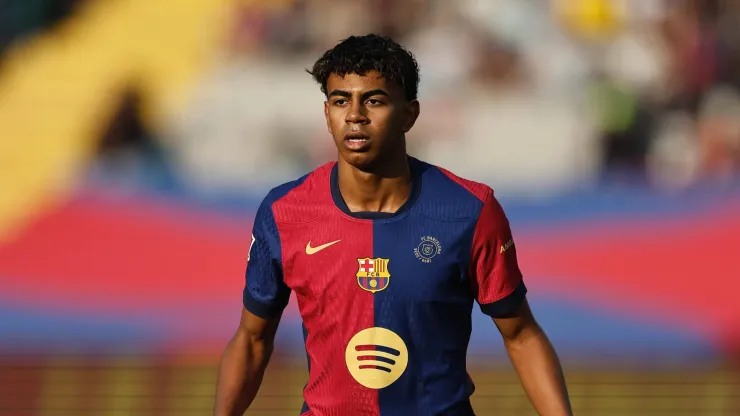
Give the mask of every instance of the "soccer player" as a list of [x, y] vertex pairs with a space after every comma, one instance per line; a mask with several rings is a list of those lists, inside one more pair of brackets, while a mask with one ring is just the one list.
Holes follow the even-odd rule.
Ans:
[[565, 382], [556, 353], [530, 311], [508, 220], [489, 187], [460, 177], [407, 155], [405, 134], [411, 130], [421, 111], [417, 96], [420, 69], [409, 52], [389, 38], [371, 35], [349, 38], [325, 53], [310, 70], [326, 97], [324, 108], [327, 125], [338, 149], [338, 160], [321, 166], [305, 176], [272, 189], [257, 210], [248, 257], [240, 327], [222, 355], [214, 415], [241, 415], [250, 406], [258, 391], [273, 348], [275, 333], [291, 292], [295, 293], [303, 324], [309, 372], [301, 415], [326, 416], [401, 415], [475, 415], [469, 399], [475, 388], [466, 371], [466, 356], [471, 330], [471, 314], [474, 301], [495, 322], [527, 394], [541, 416], [571, 415]]

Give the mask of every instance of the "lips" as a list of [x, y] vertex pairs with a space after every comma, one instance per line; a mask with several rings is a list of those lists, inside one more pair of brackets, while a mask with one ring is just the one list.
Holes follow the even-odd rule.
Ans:
[[352, 151], [363, 151], [369, 149], [370, 140], [369, 136], [363, 133], [359, 132], [350, 132], [345, 135], [344, 139], [344, 143], [346, 148]]

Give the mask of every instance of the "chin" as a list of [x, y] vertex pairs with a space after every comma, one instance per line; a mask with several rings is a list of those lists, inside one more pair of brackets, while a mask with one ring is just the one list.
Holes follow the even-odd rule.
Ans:
[[366, 170], [371, 169], [375, 166], [377, 162], [377, 158], [368, 152], [355, 152], [347, 154], [342, 154], [343, 159], [350, 165], [358, 169], [362, 170]]

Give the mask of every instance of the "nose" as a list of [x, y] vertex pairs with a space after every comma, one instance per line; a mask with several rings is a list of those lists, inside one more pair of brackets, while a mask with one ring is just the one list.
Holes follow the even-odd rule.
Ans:
[[345, 118], [345, 122], [348, 124], [365, 124], [369, 121], [364, 107], [361, 103], [357, 101], [353, 101], [351, 105], [348, 108]]

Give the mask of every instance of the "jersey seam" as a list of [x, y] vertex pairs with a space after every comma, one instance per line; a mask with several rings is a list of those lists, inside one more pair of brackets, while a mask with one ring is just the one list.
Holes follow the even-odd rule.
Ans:
[[[318, 169], [306, 174], [302, 182], [291, 189], [283, 195], [278, 198], [271, 198], [270, 209], [274, 220], [276, 224], [280, 223], [287, 224], [307, 224], [313, 222], [322, 218], [328, 214], [328, 212], [323, 213], [312, 219], [304, 221], [286, 221], [282, 220], [278, 221], [277, 217], [275, 216], [274, 205], [290, 195], [306, 184], [309, 180], [313, 180], [313, 176], [317, 175]], [[323, 168], [325, 166], [319, 167], [319, 169]], [[331, 198], [330, 194], [328, 198]]]
[[[439, 172], [443, 174], [446, 179], [452, 182], [456, 185], [464, 189], [468, 194], [481, 203], [485, 203], [489, 196], [493, 194], [492, 188], [484, 183], [470, 180], [459, 176], [448, 170], [438, 166], [435, 166]], [[463, 182], [473, 183], [471, 184], [481, 185], [487, 188], [485, 195], [482, 199], [468, 186]], [[461, 180], [459, 182], [450, 176], [451, 175]]]
[[258, 304], [264, 307], [262, 311], [252, 308], [251, 309], [243, 302], [245, 309], [251, 313], [258, 316], [266, 315], [265, 318], [270, 319], [275, 317], [279, 315], [284, 311], [287, 306], [283, 307], [277, 306], [274, 304], [264, 302], [257, 299], [252, 295], [251, 291], [246, 290], [246, 295], [249, 299], [251, 304]]
[[517, 289], [521, 283], [523, 275], [521, 278], [520, 276], [520, 282], [511, 290], [505, 294], [495, 299], [495, 300], [484, 303], [479, 303], [480, 306], [484, 306], [491, 305], [506, 298], [514, 293]]
[[476, 237], [478, 230], [478, 226], [485, 204], [489, 198], [489, 196], [492, 196], [492, 190], [489, 188], [486, 195], [486, 199], [482, 201], [481, 207], [477, 214], [475, 219], [473, 233], [472, 237], [470, 241], [470, 246], [468, 252], [468, 257], [467, 261], [468, 265], [468, 272], [471, 276], [471, 284], [475, 284], [477, 290], [475, 294], [475, 299], [477, 303], [479, 297], [480, 291], [480, 285], [478, 281], [478, 278], [475, 265], [473, 263], [473, 253], [475, 245]]
[[279, 294], [281, 284], [289, 288], [288, 303], [287, 301], [284, 305], [278, 306], [272, 303], [263, 302], [253, 296], [251, 292], [249, 292], [250, 298], [257, 303], [262, 305], [271, 310], [277, 310], [274, 315], [275, 316], [279, 315], [287, 307], [292, 289], [286, 284], [285, 257], [285, 251], [281, 233], [278, 224], [273, 208], [274, 203], [278, 201], [273, 201], [269, 207], [269, 213], [275, 229], [275, 236], [277, 241], [279, 252], [280, 280], [277, 284], [276, 290]]
[[469, 222], [474, 221], [477, 225], [477, 221], [479, 216], [479, 213], [478, 216], [474, 216], [463, 218], [452, 219], [438, 218], [423, 212], [420, 212], [419, 214], [429, 219], [441, 222], [452, 223]]
[[[316, 217], [309, 220], [301, 221], [279, 220], [276, 219], [273, 210], [273, 218], [275, 218], [275, 221], [276, 225], [279, 224], [283, 224], [287, 225], [292, 224], [309, 224], [317, 221], [331, 214], [328, 212], [322, 213], [322, 214]], [[271, 205], [271, 209], [272, 211], [272, 207]]]

